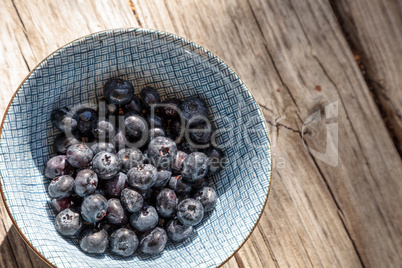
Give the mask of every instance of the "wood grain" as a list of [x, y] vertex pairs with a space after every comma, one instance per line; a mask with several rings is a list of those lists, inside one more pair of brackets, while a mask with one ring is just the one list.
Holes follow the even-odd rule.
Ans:
[[[395, 266], [402, 263], [401, 219], [402, 175], [401, 162], [361, 73], [328, 1], [263, 0], [195, 1], [163, 0], [139, 1], [45, 1], [0, 0], [0, 24], [5, 30], [0, 32], [1, 37], [0, 50], [0, 69], [5, 79], [0, 80], [0, 114], [2, 115], [13, 92], [26, 74], [42, 59], [60, 46], [78, 37], [104, 29], [138, 26], [163, 30], [184, 36], [210, 49], [234, 68], [245, 81], [261, 106], [268, 125], [273, 147], [274, 170], [268, 204], [258, 224], [250, 238], [236, 254], [226, 263], [225, 267], [272, 267], [277, 266], [300, 267], [321, 266], [370, 267]], [[1, 203], [0, 208], [3, 224], [0, 228], [0, 266], [45, 267], [45, 263], [37, 258], [17, 235]], [[330, 141], [327, 148], [332, 154], [338, 153], [338, 165], [332, 166], [313, 156], [312, 150], [325, 152], [327, 123], [337, 123], [339, 146]], [[338, 103], [337, 117], [306, 125], [307, 118], [319, 109], [323, 118], [326, 104]], [[304, 143], [311, 149], [307, 150]]]
[[390, 0], [374, 0], [370, 1], [354, 0], [341, 0], [339, 1], [333, 1], [333, 5], [339, 15], [343, 28], [346, 32], [359, 60], [363, 66], [368, 82], [381, 109], [391, 135], [394, 140], [400, 155], [402, 155], [402, 66], [402, 6], [400, 1]]

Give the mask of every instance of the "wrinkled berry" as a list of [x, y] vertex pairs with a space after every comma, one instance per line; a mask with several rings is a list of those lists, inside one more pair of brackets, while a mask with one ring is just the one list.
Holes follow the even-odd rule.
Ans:
[[58, 176], [65, 175], [71, 175], [74, 173], [74, 169], [67, 160], [67, 157], [64, 155], [59, 155], [51, 158], [47, 161], [45, 168], [45, 177], [52, 179]]
[[143, 198], [141, 194], [134, 190], [129, 188], [126, 188], [122, 190], [120, 200], [121, 198], [121, 202], [126, 209], [130, 212], [134, 213], [140, 211], [140, 210], [143, 206]]

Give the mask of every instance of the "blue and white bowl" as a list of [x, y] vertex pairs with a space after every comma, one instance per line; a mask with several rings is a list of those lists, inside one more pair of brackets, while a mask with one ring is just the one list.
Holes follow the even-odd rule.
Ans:
[[[2, 194], [15, 225], [26, 242], [49, 264], [59, 267], [208, 267], [220, 265], [235, 253], [252, 231], [258, 220], [267, 198], [271, 173], [271, 150], [264, 118], [255, 100], [241, 79], [219, 58], [204, 48], [183, 38], [159, 31], [140, 29], [118, 29], [93, 34], [72, 42], [53, 53], [28, 75], [13, 97], [2, 123], [0, 147], [0, 170]], [[102, 86], [109, 77], [120, 77], [134, 83], [136, 95], [146, 84], [155, 87], [164, 99], [170, 97], [184, 98], [198, 96], [205, 100], [220, 132], [219, 142], [226, 145], [225, 150], [228, 159], [226, 168], [213, 178], [211, 184], [220, 196], [215, 210], [200, 223], [191, 237], [181, 245], [169, 243], [163, 253], [157, 256], [135, 256], [124, 259], [107, 254], [101, 255], [88, 255], [79, 250], [77, 239], [66, 239], [57, 233], [53, 224], [55, 216], [49, 204], [50, 198], [47, 193], [48, 180], [43, 175], [44, 164], [54, 153], [52, 146], [56, 133], [50, 122], [50, 114], [53, 107], [73, 106], [79, 103], [95, 104], [102, 96]]]

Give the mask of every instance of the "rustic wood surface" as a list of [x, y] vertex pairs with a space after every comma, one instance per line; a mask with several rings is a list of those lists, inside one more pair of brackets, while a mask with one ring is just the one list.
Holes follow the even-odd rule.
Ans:
[[[314, 266], [337, 267], [397, 267], [402, 265], [402, 181], [401, 159], [391, 138], [400, 142], [401, 110], [401, 13], [400, 5], [379, 4], [380, 0], [367, 6], [363, 0], [343, 0], [332, 4], [327, 0], [238, 0], [220, 1], [204, 0], [98, 1], [0, 0], [0, 73], [0, 115], [3, 116], [11, 96], [25, 76], [45, 57], [63, 44], [89, 33], [111, 28], [138, 27], [158, 29], [184, 36], [210, 49], [234, 68], [250, 88], [260, 105], [267, 121], [273, 146], [274, 169], [268, 203], [257, 226], [247, 242], [225, 265], [225, 267], [271, 267], [275, 266], [304, 267]], [[19, 236], [8, 217], [4, 204], [0, 204], [0, 267], [47, 267], [46, 263], [34, 254]], [[328, 125], [337, 123], [338, 146], [335, 139], [327, 139], [326, 130]], [[367, 73], [363, 76], [349, 43], [362, 53], [361, 60]], [[313, 152], [326, 152], [334, 156], [338, 153], [336, 167]], [[336, 117], [325, 120], [325, 105], [329, 109], [338, 106]], [[309, 123], [310, 116], [318, 109], [324, 119], [313, 124]], [[387, 130], [383, 118], [397, 127]]]

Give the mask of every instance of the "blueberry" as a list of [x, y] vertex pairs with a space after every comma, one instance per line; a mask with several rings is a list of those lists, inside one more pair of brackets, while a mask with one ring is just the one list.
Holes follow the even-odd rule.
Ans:
[[79, 168], [83, 168], [87, 167], [90, 163], [93, 157], [93, 153], [91, 149], [87, 146], [83, 144], [76, 144], [69, 147], [66, 152], [67, 160], [73, 167]]
[[151, 206], [155, 207], [156, 205], [156, 196], [159, 194], [160, 190], [161, 189], [153, 188], [153, 187], [147, 190], [140, 191], [140, 195], [141, 193], [144, 199], [144, 207]]
[[93, 170], [88, 169], [84, 169], [80, 171], [77, 173], [74, 184], [74, 189], [75, 193], [81, 197], [85, 197], [86, 196], [94, 193], [97, 187], [98, 183], [98, 178], [96, 174]]
[[128, 179], [128, 183], [131, 187], [136, 188], [142, 190], [146, 190], [153, 186], [156, 183], [157, 179], [157, 170], [153, 165], [149, 164], [142, 164], [129, 170], [127, 174]]
[[100, 254], [105, 252], [108, 246], [109, 242], [109, 236], [106, 230], [102, 229], [103, 230], [99, 230], [92, 228], [88, 228], [81, 232], [81, 237], [79, 242], [80, 246], [80, 247], [84, 252], [94, 254]]
[[56, 152], [60, 154], [65, 154], [67, 150], [71, 145], [77, 144], [81, 143], [73, 136], [71, 136], [67, 137], [66, 134], [62, 133], [60, 133], [55, 139], [53, 144]]
[[119, 172], [111, 179], [106, 182], [105, 187], [107, 194], [111, 197], [120, 197], [123, 190], [127, 185], [127, 177], [124, 173], [120, 172]]
[[189, 194], [191, 190], [191, 184], [184, 180], [183, 179], [182, 175], [178, 175], [170, 178], [168, 185], [168, 187], [176, 192], [177, 194], [182, 196], [185, 195]]
[[148, 124], [149, 128], [160, 128], [164, 129], [166, 127], [166, 123], [164, 119], [155, 114], [153, 115], [148, 114], [145, 118]]
[[128, 116], [127, 116], [125, 120], [124, 121], [124, 126], [126, 137], [131, 141], [136, 142], [141, 141], [145, 143], [148, 137], [148, 126], [146, 122], [141, 116], [132, 114]]
[[94, 195], [87, 196], [84, 200], [81, 206], [81, 214], [85, 221], [86, 221], [90, 223], [95, 223], [101, 220], [106, 214], [107, 209], [108, 205], [107, 201], [105, 197], [99, 194], [92, 194]]
[[59, 199], [70, 196], [73, 190], [74, 182], [74, 178], [68, 175], [63, 175], [59, 177], [57, 177], [52, 180], [48, 187], [48, 191], [49, 195], [53, 198]]
[[213, 210], [215, 208], [217, 201], [218, 196], [217, 195], [216, 191], [212, 188], [210, 187], [204, 187], [196, 193], [194, 197], [194, 199], [198, 201], [202, 204], [204, 208], [204, 212], [208, 212]]
[[126, 136], [124, 131], [118, 131], [113, 140], [113, 141], [115, 145], [118, 150], [125, 148], [126, 146], [129, 142]]
[[193, 119], [192, 120], [194, 121], [191, 122], [196, 123], [202, 120], [208, 116], [208, 110], [207, 106], [204, 101], [198, 98], [194, 97], [190, 98], [183, 101], [180, 106], [183, 117], [187, 120]]
[[118, 199], [114, 198], [108, 200], [108, 204], [106, 218], [111, 224], [120, 225], [122, 225], [126, 223], [128, 219], [124, 209], [122, 205]]
[[107, 102], [112, 103], [118, 105], [124, 105], [129, 103], [132, 99], [134, 95], [134, 89], [132, 84], [128, 81], [122, 79], [116, 78], [112, 78], [107, 81], [104, 85], [103, 90], [104, 96], [107, 101]]
[[163, 106], [157, 110], [159, 115], [160, 116], [167, 119], [172, 119], [179, 118], [180, 114], [179, 113], [180, 110], [181, 100], [174, 98], [169, 98], [162, 102]]
[[158, 212], [161, 217], [168, 218], [173, 216], [176, 210], [176, 207], [178, 203], [178, 200], [175, 193], [172, 189], [164, 188], [158, 195], [156, 199], [156, 208]]
[[163, 251], [166, 245], [167, 241], [168, 238], [165, 230], [161, 228], [157, 227], [156, 228], [145, 233], [141, 239], [139, 247], [141, 252], [145, 254], [157, 254]]
[[172, 139], [161, 136], [155, 138], [149, 143], [148, 148], [148, 155], [155, 166], [165, 169], [170, 169], [176, 157], [177, 149], [176, 145]]
[[61, 235], [66, 236], [73, 236], [79, 233], [83, 226], [81, 218], [79, 214], [75, 212], [68, 208], [59, 213], [56, 217], [55, 222], [55, 227], [56, 229]]
[[126, 228], [121, 228], [115, 231], [114, 231], [110, 237], [109, 246], [110, 251], [114, 254], [119, 255], [125, 257], [131, 256], [136, 250], [139, 244], [138, 238], [134, 232]]
[[176, 159], [175, 160], [173, 164], [173, 172], [178, 173], [181, 171], [182, 167], [182, 165], [184, 161], [188, 156], [188, 154], [182, 151], [177, 151]]
[[52, 199], [51, 204], [51, 206], [53, 210], [56, 215], [60, 213], [62, 211], [68, 208], [70, 208], [74, 206], [74, 204], [70, 197], [64, 197], [66, 198], [58, 199]]
[[191, 187], [192, 187], [190, 194], [194, 195], [196, 193], [202, 189], [203, 188], [207, 186], [208, 186], [208, 181], [207, 177], [205, 177], [203, 178], [191, 183]]
[[162, 170], [158, 170], [157, 175], [157, 180], [153, 187], [158, 188], [165, 186], [169, 180], [172, 174], [172, 172], [168, 170], [164, 170], [160, 169]]
[[140, 211], [140, 210], [143, 206], [143, 198], [141, 194], [134, 190], [129, 188], [126, 188], [122, 190], [120, 200], [121, 198], [121, 202], [126, 209], [130, 212], [134, 213]]
[[199, 152], [195, 152], [188, 155], [188, 157], [184, 160], [182, 170], [182, 174], [185, 179], [191, 182], [193, 182], [203, 178], [206, 176], [209, 170], [209, 158], [203, 153]]
[[139, 149], [135, 148], [126, 148], [128, 149], [123, 149], [118, 152], [117, 156], [122, 164], [122, 171], [126, 173], [131, 169], [131, 168], [136, 167], [141, 164], [143, 164], [143, 155], [141, 151]]
[[52, 179], [58, 176], [65, 175], [71, 175], [74, 173], [74, 169], [67, 160], [67, 157], [64, 155], [59, 155], [51, 158], [47, 161], [45, 168], [45, 177]]
[[193, 226], [198, 224], [203, 218], [204, 214], [204, 210], [202, 204], [198, 201], [194, 199], [189, 198], [180, 202], [178, 206], [177, 207], [177, 216], [179, 221], [183, 224], [189, 226]]
[[112, 224], [109, 221], [105, 216], [102, 220], [92, 225], [99, 230], [103, 229], [110, 235], [116, 230], [120, 227], [120, 226]]
[[151, 87], [147, 86], [148, 87], [143, 88], [140, 94], [144, 109], [149, 110], [153, 104], [156, 104], [161, 102], [159, 92], [158, 94], [157, 90]]
[[101, 141], [106, 141], [115, 136], [115, 128], [113, 124], [104, 118], [101, 118], [95, 122], [93, 128], [92, 127], [92, 132], [93, 136], [97, 138]]
[[95, 110], [90, 108], [80, 108], [82, 109], [78, 109], [74, 114], [73, 117], [77, 122], [77, 129], [82, 136], [87, 137], [91, 137], [92, 135], [92, 129], [96, 122], [97, 122], [98, 118], [97, 114]]
[[206, 155], [210, 158], [210, 165], [209, 174], [212, 175], [218, 173], [224, 166], [226, 162], [225, 153], [224, 155], [223, 151], [218, 148], [212, 147], [212, 146], [205, 151]]
[[190, 154], [198, 151], [197, 150], [194, 146], [193, 146], [187, 141], [183, 141], [179, 143], [177, 147], [178, 147], [178, 150], [180, 150], [188, 154]]
[[195, 124], [189, 123], [189, 127], [188, 131], [189, 137], [193, 143], [199, 145], [203, 145], [209, 143], [211, 140], [212, 134], [213, 136], [214, 129], [209, 121], [205, 119], [205, 121], [203, 122], [197, 123]]
[[179, 220], [175, 219], [170, 221], [166, 224], [166, 230], [168, 238], [173, 242], [177, 243], [181, 242], [185, 240], [192, 234], [194, 228], [193, 226], [189, 226], [183, 225]]
[[76, 129], [77, 125], [77, 120], [73, 119], [71, 114], [68, 108], [64, 107], [59, 109], [54, 109], [51, 114], [51, 121], [54, 127], [55, 127], [61, 131], [66, 133], [70, 133]]
[[93, 144], [90, 148], [93, 152], [94, 155], [102, 151], [108, 152], [114, 154], [116, 154], [116, 150], [113, 144], [104, 142], [101, 142]]
[[122, 111], [123, 109], [124, 113], [132, 112], [141, 115], [143, 111], [142, 106], [142, 104], [140, 100], [137, 96], [134, 95], [131, 101], [128, 103], [122, 106]]
[[95, 155], [92, 161], [92, 165], [93, 169], [100, 179], [106, 180], [110, 180], [112, 178], [120, 171], [121, 167], [121, 163], [118, 157], [114, 154], [106, 152], [99, 152], [99, 153]]
[[130, 225], [135, 229], [141, 232], [143, 232], [153, 228], [158, 224], [159, 219], [158, 214], [155, 208], [151, 206], [146, 206], [148, 207], [143, 207], [139, 212], [133, 213], [130, 217]]

